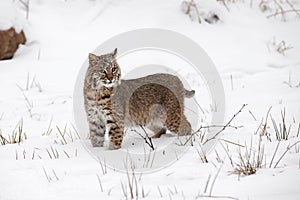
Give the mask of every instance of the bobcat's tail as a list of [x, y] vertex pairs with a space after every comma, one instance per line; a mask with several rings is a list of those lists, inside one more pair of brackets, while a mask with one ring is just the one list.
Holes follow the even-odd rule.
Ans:
[[190, 98], [194, 96], [195, 92], [195, 90], [191, 90], [191, 91], [185, 89], [185, 97]]

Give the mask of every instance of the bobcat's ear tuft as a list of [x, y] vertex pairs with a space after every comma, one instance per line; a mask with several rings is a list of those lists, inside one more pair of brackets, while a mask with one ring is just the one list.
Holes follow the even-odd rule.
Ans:
[[90, 62], [94, 62], [97, 61], [98, 57], [95, 55], [91, 53], [90, 52], [88, 57]]
[[114, 58], [116, 57], [117, 53], [117, 48], [115, 48], [112, 54]]

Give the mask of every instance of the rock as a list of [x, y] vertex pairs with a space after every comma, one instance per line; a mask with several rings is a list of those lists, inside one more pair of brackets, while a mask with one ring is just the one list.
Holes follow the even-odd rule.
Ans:
[[10, 28], [10, 29], [2, 31], [1, 29], [0, 32], [0, 60], [11, 59], [14, 55], [20, 43], [21, 44], [25, 44], [26, 40], [24, 32], [22, 31], [19, 33], [16, 32], [14, 28]]

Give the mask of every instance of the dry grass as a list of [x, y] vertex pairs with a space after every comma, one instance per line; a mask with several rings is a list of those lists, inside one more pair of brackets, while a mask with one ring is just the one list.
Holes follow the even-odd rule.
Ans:
[[196, 145], [195, 148], [199, 156], [199, 157], [203, 163], [208, 163], [208, 159], [207, 158], [206, 153], [203, 149], [203, 147], [200, 143], [199, 146], [199, 147], [198, 149]]
[[271, 115], [271, 118], [274, 130], [276, 135], [276, 139], [279, 141], [284, 140], [288, 140], [290, 135], [291, 128], [291, 124], [289, 125], [287, 125], [286, 120], [286, 113], [285, 109], [281, 111], [281, 119], [277, 124], [276, 122], [272, 117]]
[[[74, 142], [76, 140], [80, 139], [80, 136], [74, 125], [72, 123], [71, 125], [66, 123], [64, 127], [62, 128], [56, 125], [56, 134], [57, 140], [55, 140], [55, 143], [58, 144], [66, 145], [67, 144], [70, 142]], [[52, 121], [53, 119], [51, 118], [50, 122], [46, 131], [41, 135], [45, 136], [49, 136], [52, 133], [54, 132], [52, 126]]]
[[262, 168], [263, 167], [264, 153], [264, 147], [261, 142], [261, 137], [259, 137], [259, 141], [256, 149], [253, 149], [252, 144], [252, 140], [250, 146], [245, 145], [243, 152], [240, 147], [238, 150], [238, 157], [237, 161], [233, 163], [235, 169], [231, 172], [234, 174], [242, 175], [246, 175], [244, 176], [255, 174], [258, 168]]
[[[300, 143], [300, 140], [296, 142], [291, 145], [289, 144], [286, 148], [286, 149], [281, 155], [277, 161], [274, 166], [275, 169], [281, 161], [283, 159], [287, 152]], [[275, 152], [274, 153], [273, 157], [275, 157], [275, 155], [277, 152], [278, 147], [277, 147]], [[270, 168], [272, 164], [271, 162], [270, 166]]]
[[278, 53], [282, 55], [285, 55], [287, 51], [293, 49], [293, 46], [289, 44], [284, 40], [282, 40], [278, 42], [277, 41], [275, 37], [273, 37], [272, 41], [270, 41], [267, 45], [267, 47], [270, 53], [271, 52], [273, 51]]
[[29, 20], [29, 12], [30, 6], [29, 8], [30, 2], [30, 0], [19, 0], [19, 1], [23, 7], [26, 13], [26, 20]]
[[23, 120], [21, 119], [15, 128], [10, 135], [4, 136], [1, 130], [0, 131], [0, 143], [1, 145], [12, 144], [17, 144], [21, 143], [25, 140], [27, 139], [26, 133], [24, 132], [23, 127]]
[[98, 174], [97, 173], [97, 178], [101, 191], [102, 193], [103, 191], [103, 189], [101, 180]]
[[[275, 163], [275, 158], [279, 148], [281, 141], [285, 140], [289, 140], [291, 136], [290, 136], [292, 124], [287, 124], [286, 115], [286, 109], [281, 110], [280, 120], [278, 121], [275, 120], [270, 113], [271, 111], [271, 106], [267, 112], [265, 119], [263, 119], [256, 132], [257, 134], [259, 131], [259, 140], [256, 148], [252, 148], [252, 140], [250, 146], [245, 145], [243, 153], [240, 147], [238, 153], [238, 157], [237, 162], [233, 163], [234, 171], [231, 173], [242, 175], [248, 175], [255, 174], [258, 168], [267, 167], [263, 164], [263, 160], [266, 160], [264, 154], [264, 146], [262, 143], [262, 137], [266, 137], [270, 142], [272, 135], [276, 135], [275, 136], [277, 141], [278, 141], [277, 145], [275, 149], [269, 165], [269, 168], [273, 167], [276, 168], [288, 151], [295, 147], [295, 152], [299, 151], [298, 145], [300, 141], [288, 145], [286, 149], [277, 160]], [[269, 115], [271, 120], [274, 131], [274, 134], [269, 128], [268, 121]], [[299, 132], [300, 128], [300, 122], [298, 125], [297, 133], [293, 136], [298, 137]], [[296, 124], [295, 120], [293, 124]], [[228, 154], [228, 157], [232, 158]]]
[[43, 90], [40, 83], [37, 80], [35, 74], [31, 79], [30, 74], [28, 71], [27, 76], [26, 82], [24, 87], [23, 87], [18, 84], [16, 84], [19, 89], [23, 92], [25, 91], [29, 91], [31, 89], [35, 89], [35, 88], [40, 92], [44, 91]]
[[53, 181], [59, 181], [59, 176], [58, 178], [57, 174], [54, 169], [51, 169], [51, 173], [46, 171], [45, 167], [43, 167], [43, 171], [46, 178], [49, 183]]
[[289, 74], [288, 81], [284, 81], [283, 83], [287, 85], [291, 88], [299, 88], [300, 86], [300, 82], [299, 80], [298, 84], [294, 84], [292, 83], [291, 72], [289, 72]]
[[199, 24], [201, 24], [203, 20], [210, 24], [218, 22], [220, 20], [219, 15], [211, 11], [206, 14], [202, 12], [199, 11], [199, 7], [197, 3], [193, 0], [184, 0], [181, 5], [183, 13], [189, 16], [189, 17], [192, 21], [197, 20]]
[[69, 159], [73, 157], [77, 157], [77, 148], [75, 154], [76, 155], [72, 155], [65, 150], [62, 149], [60, 150], [52, 146], [48, 147], [46, 147], [42, 149], [34, 147], [31, 151], [27, 149], [23, 149], [22, 151], [15, 150], [15, 159], [17, 160], [21, 160], [21, 159], [25, 160], [25, 159], [29, 160], [42, 159], [47, 158], [54, 159], [58, 159], [65, 158]]
[[288, 0], [261, 0], [258, 6], [262, 12], [272, 13], [268, 15], [267, 14], [267, 18], [270, 18], [275, 17], [273, 18], [279, 17], [283, 21], [287, 21], [287, 16], [292, 14], [295, 15], [300, 18], [300, 9], [295, 8], [295, 6]]
[[[256, 132], [257, 134], [258, 132], [260, 136], [265, 136], [270, 141], [272, 141], [272, 139], [275, 135], [276, 140], [280, 141], [289, 139], [292, 137], [298, 137], [299, 135], [300, 127], [300, 123], [297, 124], [295, 120], [294, 119], [294, 123], [288, 123], [287, 120], [286, 112], [285, 107], [280, 113], [280, 119], [278, 120], [272, 117], [271, 112], [271, 108], [273, 107], [270, 107], [267, 112], [266, 116], [262, 121], [259, 127]], [[293, 130], [293, 125], [296, 125], [297, 130], [295, 134], [291, 134], [291, 130]], [[270, 127], [272, 127], [274, 131], [271, 131]]]
[[[139, 182], [141, 178], [139, 180], [135, 171], [135, 165], [133, 161], [129, 158], [124, 164], [126, 168], [126, 172], [127, 180], [123, 182], [122, 180], [121, 182], [121, 186], [123, 194], [126, 200], [127, 199], [135, 199], [146, 198], [149, 194], [150, 191], [146, 193], [145, 192], [143, 185]], [[129, 160], [129, 164], [128, 162]]]
[[153, 152], [152, 149], [149, 149], [148, 154], [146, 149], [144, 145], [143, 147], [143, 156], [144, 154], [143, 161], [143, 168], [151, 168], [153, 165], [156, 153], [156, 148]]
[[51, 145], [50, 147], [50, 151], [47, 147], [46, 150], [51, 160], [52, 159], [59, 159], [60, 155], [57, 149], [52, 147]]
[[49, 136], [51, 133], [53, 129], [54, 128], [51, 128], [52, 123], [53, 119], [53, 116], [52, 116], [48, 126], [47, 131], [42, 134], [44, 136], [45, 135]]
[[229, 196], [225, 196], [213, 195], [213, 191], [215, 183], [220, 173], [224, 163], [222, 163], [218, 168], [218, 169], [214, 177], [212, 178], [211, 174], [209, 174], [208, 178], [207, 178], [203, 194], [200, 194], [195, 197], [195, 199], [211, 198], [212, 199], [239, 199], [234, 197]]
[[102, 175], [108, 174], [107, 173], [107, 167], [105, 158], [104, 157], [103, 162], [100, 157], [98, 157], [98, 161], [100, 165], [102, 173]]
[[184, 14], [188, 15], [192, 21], [194, 18], [193, 13], [197, 14], [196, 15], [196, 16], [198, 23], [201, 23], [202, 22], [198, 7], [196, 3], [195, 4], [194, 0], [184, 0], [182, 3], [182, 7]]

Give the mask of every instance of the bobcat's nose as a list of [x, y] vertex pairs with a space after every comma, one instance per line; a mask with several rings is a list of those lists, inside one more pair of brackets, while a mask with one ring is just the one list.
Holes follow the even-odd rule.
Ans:
[[107, 78], [111, 83], [113, 79], [113, 76], [111, 75], [107, 75]]

